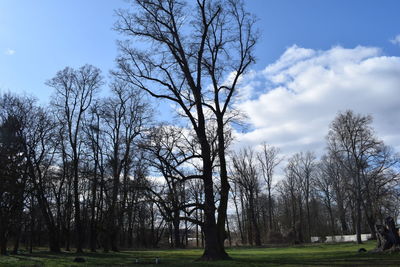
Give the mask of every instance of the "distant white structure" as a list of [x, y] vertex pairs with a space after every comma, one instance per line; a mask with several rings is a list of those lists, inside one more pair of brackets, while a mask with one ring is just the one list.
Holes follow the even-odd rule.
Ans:
[[[327, 243], [338, 242], [356, 242], [357, 240], [357, 239], [356, 235], [338, 235], [334, 236], [326, 236], [326, 240], [324, 242], [322, 237], [311, 237], [311, 242], [323, 242]], [[361, 234], [361, 240], [363, 241], [367, 241], [370, 237], [371, 239], [371, 234]]]

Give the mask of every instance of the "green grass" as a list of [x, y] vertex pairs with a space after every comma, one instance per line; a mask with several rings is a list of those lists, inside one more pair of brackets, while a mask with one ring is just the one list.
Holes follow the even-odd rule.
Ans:
[[[233, 260], [229, 261], [207, 262], [202, 262], [194, 261], [202, 255], [202, 250], [198, 249], [164, 250], [126, 251], [115, 253], [87, 253], [80, 255], [86, 259], [86, 263], [74, 263], [73, 260], [77, 254], [65, 252], [58, 254], [49, 253], [44, 251], [37, 251], [32, 254], [28, 254], [5, 256], [0, 256], [0, 266], [29, 266], [33, 267], [46, 266], [163, 266], [188, 266], [192, 267], [201, 266], [316, 266], [400, 266], [400, 254], [395, 253], [391, 254], [387, 253], [358, 253], [358, 249], [363, 247], [369, 250], [374, 248], [376, 242], [368, 242], [361, 245], [351, 243], [339, 244], [326, 244], [283, 247], [261, 248], [232, 248], [227, 250]], [[159, 265], [154, 264], [155, 257], [159, 257], [161, 261]], [[134, 264], [137, 257], [142, 264]]]

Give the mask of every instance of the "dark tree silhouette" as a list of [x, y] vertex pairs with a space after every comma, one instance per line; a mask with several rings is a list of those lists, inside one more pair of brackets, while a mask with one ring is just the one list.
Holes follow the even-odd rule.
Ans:
[[57, 72], [56, 76], [47, 82], [47, 85], [54, 88], [56, 92], [53, 99], [53, 105], [57, 112], [57, 118], [61, 124], [66, 123], [66, 133], [69, 146], [72, 152], [73, 186], [74, 210], [74, 214], [77, 238], [77, 253], [83, 253], [84, 230], [81, 218], [79, 179], [79, 160], [82, 153], [81, 149], [83, 140], [81, 135], [84, 117], [92, 103], [93, 98], [96, 92], [102, 84], [101, 71], [95, 67], [90, 65], [86, 65], [76, 70], [68, 67], [61, 71]]
[[[202, 179], [204, 183], [205, 202], [204, 207], [204, 221], [205, 249], [202, 259], [207, 260], [225, 259], [229, 258], [224, 248], [226, 217], [229, 187], [226, 168], [225, 153], [227, 143], [225, 139], [225, 127], [231, 117], [229, 108], [236, 91], [239, 79], [253, 61], [253, 49], [256, 42], [256, 36], [253, 29], [254, 18], [244, 11], [242, 1], [236, 0], [217, 1], [199, 0], [192, 6], [185, 2], [174, 0], [159, 1], [153, 0], [133, 0], [135, 13], [125, 9], [118, 12], [119, 19], [116, 25], [116, 30], [128, 37], [146, 41], [152, 47], [145, 51], [133, 48], [131, 41], [120, 42], [120, 56], [118, 60], [119, 71], [115, 74], [120, 78], [147, 92], [153, 97], [170, 101], [179, 107], [181, 115], [187, 118], [195, 132], [200, 147], [202, 160]], [[216, 204], [214, 190], [212, 144], [207, 131], [209, 125], [216, 123], [216, 139], [220, 178], [219, 203], [217, 221], [215, 216]], [[192, 18], [186, 15], [193, 14]]]

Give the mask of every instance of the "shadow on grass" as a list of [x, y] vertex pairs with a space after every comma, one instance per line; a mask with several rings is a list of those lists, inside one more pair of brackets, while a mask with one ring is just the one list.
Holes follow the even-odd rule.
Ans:
[[[264, 247], [254, 248], [232, 248], [227, 250], [233, 260], [227, 261], [208, 262], [194, 261], [202, 255], [202, 249], [158, 250], [136, 250], [105, 253], [101, 251], [95, 253], [89, 252], [78, 254], [73, 252], [51, 253], [44, 251], [38, 251], [32, 254], [26, 254], [18, 255], [20, 261], [9, 257], [11, 264], [6, 266], [150, 266], [155, 265], [155, 258], [159, 257], [161, 266], [188, 266], [192, 267], [201, 266], [314, 266], [400, 266], [400, 254], [358, 253], [359, 245], [355, 244], [319, 244], [315, 245], [310, 245], [268, 248]], [[84, 263], [73, 263], [74, 257], [83, 257], [87, 261]], [[370, 243], [361, 245], [369, 250], [373, 248], [374, 243]], [[5, 262], [0, 257], [0, 267]], [[135, 264], [137, 258], [140, 264]]]

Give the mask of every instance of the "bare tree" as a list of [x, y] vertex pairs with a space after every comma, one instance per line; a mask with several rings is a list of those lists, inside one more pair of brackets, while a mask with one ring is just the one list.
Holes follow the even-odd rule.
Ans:
[[[36, 105], [35, 100], [31, 98], [6, 95], [2, 100], [2, 107], [4, 112], [15, 119], [19, 128], [16, 133], [20, 141], [19, 146], [21, 154], [24, 159], [24, 168], [22, 165], [18, 167], [19, 171], [25, 170], [25, 175], [31, 186], [30, 193], [37, 199], [44, 221], [49, 233], [49, 247], [51, 252], [60, 252], [60, 234], [58, 220], [57, 216], [53, 210], [52, 199], [55, 196], [56, 188], [62, 188], [63, 184], [62, 181], [56, 185], [52, 183], [52, 166], [55, 162], [54, 158], [57, 147], [57, 142], [55, 138], [55, 124], [53, 119], [46, 110]], [[21, 202], [15, 201], [20, 205], [22, 210], [23, 203], [21, 198]], [[14, 222], [15, 226], [21, 224]]]
[[273, 146], [268, 146], [265, 142], [262, 146], [262, 151], [257, 154], [257, 158], [260, 164], [261, 168], [261, 172], [267, 187], [268, 205], [269, 232], [274, 229], [273, 224], [273, 197], [272, 199], [273, 180], [274, 172], [277, 166], [282, 162], [283, 158], [279, 157], [279, 149]]
[[[202, 162], [202, 178], [204, 182], [205, 202], [204, 222], [205, 250], [202, 259], [207, 260], [224, 259], [229, 258], [224, 249], [226, 212], [229, 188], [227, 177], [225, 158], [226, 143], [224, 137], [224, 127], [228, 121], [227, 114], [240, 78], [253, 61], [253, 50], [256, 40], [253, 29], [254, 19], [244, 11], [242, 1], [230, 0], [222, 1], [198, 0], [194, 7], [184, 2], [173, 0], [159, 1], [135, 0], [136, 13], [125, 11], [118, 11], [119, 20], [116, 25], [117, 30], [129, 37], [135, 37], [145, 41], [150, 45], [147, 53], [131, 47], [132, 42], [120, 42], [121, 55], [118, 59], [119, 71], [117, 75], [122, 79], [146, 91], [155, 98], [166, 99], [176, 104], [187, 119], [194, 130], [201, 148]], [[212, 153], [210, 141], [207, 134], [208, 115], [213, 117], [217, 124], [217, 133], [220, 180], [218, 222], [215, 217], [215, 206]], [[190, 13], [195, 15], [190, 18], [185, 15]]]
[[0, 185], [0, 255], [7, 255], [7, 245], [10, 237], [16, 234], [16, 227], [21, 219], [20, 215], [22, 214], [25, 189], [27, 179], [26, 168], [24, 162], [23, 135], [22, 137], [23, 125], [18, 115], [9, 110], [4, 110], [7, 100], [10, 96], [5, 95], [0, 100], [0, 106], [1, 110], [0, 119], [0, 162], [1, 166], [0, 173], [1, 180]]
[[[32, 182], [34, 194], [37, 200], [49, 232], [49, 247], [51, 252], [60, 252], [60, 214], [61, 204], [59, 200], [61, 191], [65, 185], [65, 180], [61, 179], [53, 182], [55, 172], [54, 168], [57, 159], [55, 159], [58, 147], [58, 141], [56, 137], [56, 129], [54, 119], [50, 117], [46, 111], [40, 108], [30, 107], [29, 127], [26, 132], [26, 138], [25, 149], [27, 157], [27, 162], [29, 173], [31, 183]], [[52, 197], [55, 201], [57, 209], [54, 208]]]
[[362, 244], [361, 237], [362, 213], [363, 197], [362, 192], [364, 187], [363, 184], [364, 175], [366, 174], [366, 169], [368, 165], [368, 160], [375, 150], [375, 149], [382, 143], [375, 138], [373, 130], [371, 127], [372, 117], [370, 116], [363, 116], [359, 114], [355, 114], [350, 110], [339, 114], [332, 123], [328, 136], [328, 142], [329, 150], [346, 170], [351, 179], [351, 185], [352, 194], [354, 198], [356, 214], [356, 228], [357, 242]]
[[[363, 205], [365, 216], [373, 238], [375, 239], [377, 234], [375, 228], [381, 208], [383, 205], [382, 201], [388, 197], [388, 193], [392, 191], [392, 188], [396, 186], [400, 178], [399, 166], [400, 160], [398, 155], [394, 154], [393, 149], [382, 142], [378, 145], [377, 145], [372, 153], [367, 160], [367, 166], [362, 176], [363, 188]], [[385, 216], [392, 216], [392, 214], [388, 214]], [[380, 220], [383, 220], [382, 215]]]
[[99, 69], [90, 65], [86, 65], [76, 70], [68, 67], [57, 73], [54, 78], [48, 81], [47, 85], [54, 88], [56, 91], [53, 100], [53, 105], [57, 112], [57, 116], [60, 123], [66, 123], [66, 128], [68, 140], [68, 144], [71, 150], [71, 155], [73, 171], [74, 210], [77, 239], [76, 248], [77, 246], [77, 253], [83, 253], [82, 247], [84, 240], [84, 231], [81, 219], [80, 200], [79, 177], [79, 167], [82, 141], [81, 134], [82, 127], [85, 115], [92, 103], [93, 97], [102, 84], [102, 78]]
[[258, 196], [261, 188], [259, 178], [256, 162], [256, 158], [253, 150], [248, 148], [242, 150], [239, 154], [234, 154], [232, 158], [234, 172], [234, 182], [238, 184], [243, 190], [245, 198], [247, 199], [248, 207], [249, 220], [251, 224], [251, 231], [249, 231], [249, 240], [252, 245], [253, 235], [254, 237], [255, 245], [260, 247], [261, 243], [261, 239], [260, 228], [258, 223], [257, 214], [258, 214], [257, 207]]
[[332, 235], [335, 235], [336, 231], [335, 229], [334, 204], [334, 184], [336, 173], [335, 164], [332, 158], [327, 156], [323, 156], [321, 160], [317, 166], [316, 171], [317, 172], [314, 178], [314, 182], [316, 190], [320, 192], [320, 196], [328, 212], [329, 216], [330, 226]]
[[105, 250], [108, 250], [107, 244], [110, 244], [113, 251], [118, 251], [118, 238], [120, 234], [119, 230], [121, 226], [117, 219], [123, 216], [126, 197], [122, 197], [119, 202], [123, 205], [120, 207], [117, 206], [118, 197], [121, 192], [121, 182], [126, 185], [132, 166], [132, 160], [136, 146], [135, 141], [143, 132], [147, 122], [151, 116], [151, 112], [140, 93], [132, 88], [128, 84], [116, 81], [111, 86], [112, 96], [104, 101], [100, 109], [100, 116], [103, 123], [103, 127], [104, 139], [107, 151], [108, 163], [111, 168], [112, 178], [112, 183], [111, 200], [107, 214], [107, 231], [108, 241], [105, 242]]
[[153, 129], [147, 138], [147, 142], [143, 147], [148, 153], [147, 159], [151, 167], [165, 179], [158, 181], [158, 185], [146, 189], [151, 192], [153, 201], [157, 204], [164, 218], [167, 222], [172, 223], [173, 239], [173, 247], [183, 247], [181, 239], [180, 228], [180, 223], [182, 220], [186, 223], [188, 221], [193, 223], [198, 226], [203, 226], [202, 222], [197, 216], [193, 217], [193, 213], [197, 214], [203, 211], [203, 204], [195, 197], [191, 203], [185, 193], [186, 189], [185, 182], [200, 178], [195, 161], [199, 159], [200, 155], [196, 153], [196, 147], [195, 140], [186, 135], [184, 129], [171, 126], [161, 126]]
[[84, 130], [87, 137], [87, 145], [89, 149], [93, 163], [91, 186], [91, 193], [90, 216], [90, 248], [92, 252], [95, 252], [97, 247], [98, 231], [97, 232], [98, 224], [98, 212], [96, 212], [96, 205], [98, 209], [98, 189], [101, 185], [100, 181], [104, 179], [104, 175], [103, 144], [103, 137], [101, 132], [100, 117], [100, 106], [99, 102], [95, 102], [90, 110], [90, 114], [85, 122]]
[[290, 220], [290, 226], [291, 230], [288, 231], [287, 238], [292, 240], [288, 241], [295, 243], [301, 243], [304, 241], [303, 232], [302, 196], [299, 181], [294, 173], [289, 162], [285, 170], [285, 179], [280, 182], [278, 189], [283, 197], [285, 201], [287, 206], [289, 206], [288, 213]]
[[[306, 208], [307, 224], [307, 241], [311, 241], [311, 234], [312, 224], [311, 220], [310, 211], [310, 202], [311, 192], [313, 187], [312, 183], [313, 181], [313, 173], [315, 169], [315, 155], [311, 152], [305, 152], [307, 153], [300, 152], [292, 156], [289, 160], [288, 167], [293, 175], [294, 175], [305, 201]], [[302, 207], [301, 198], [300, 196], [299, 201], [300, 212], [302, 212]]]

